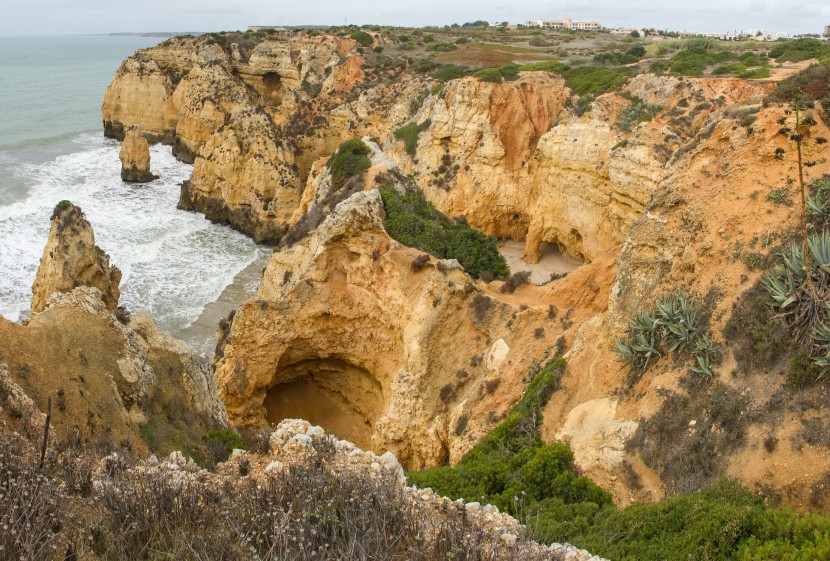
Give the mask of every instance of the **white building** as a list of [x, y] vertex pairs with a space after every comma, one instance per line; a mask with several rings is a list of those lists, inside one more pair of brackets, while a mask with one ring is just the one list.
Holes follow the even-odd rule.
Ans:
[[559, 20], [545, 19], [540, 19], [528, 20], [527, 23], [528, 27], [539, 27], [555, 29], [564, 29], [580, 31], [597, 31], [602, 29], [602, 27], [599, 23], [592, 21], [575, 21], [568, 18]]
[[822, 34], [826, 37], [830, 37], [830, 25], [826, 25], [824, 28], [824, 33]]

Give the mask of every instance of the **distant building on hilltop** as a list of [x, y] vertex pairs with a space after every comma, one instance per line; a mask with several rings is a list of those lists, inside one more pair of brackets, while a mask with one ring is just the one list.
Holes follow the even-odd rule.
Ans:
[[563, 29], [579, 31], [597, 31], [602, 29], [602, 27], [599, 23], [592, 21], [575, 21], [568, 18], [559, 20], [545, 19], [538, 19], [528, 20], [527, 23], [528, 27], [540, 27], [554, 29]]
[[826, 25], [824, 28], [824, 33], [822, 34], [826, 37], [830, 37], [830, 25]]

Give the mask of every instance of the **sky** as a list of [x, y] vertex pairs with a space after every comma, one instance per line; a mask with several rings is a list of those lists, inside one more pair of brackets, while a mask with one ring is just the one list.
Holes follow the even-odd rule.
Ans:
[[11, 2], [3, 7], [0, 22], [0, 35], [65, 34], [164, 31], [206, 31], [243, 30], [249, 25], [308, 25], [377, 24], [403, 26], [442, 25], [476, 20], [520, 22], [535, 18], [565, 18], [594, 20], [607, 27], [625, 26], [710, 32], [756, 29], [793, 34], [822, 32], [825, 25], [830, 25], [830, 0], [619, 0], [290, 0], [141, 0], [26, 0]]

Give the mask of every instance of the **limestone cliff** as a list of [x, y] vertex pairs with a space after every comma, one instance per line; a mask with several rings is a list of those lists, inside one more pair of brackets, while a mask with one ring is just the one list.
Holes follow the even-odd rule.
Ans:
[[191, 180], [182, 185], [179, 208], [202, 211], [208, 219], [225, 223], [249, 234], [258, 242], [277, 242], [287, 229], [289, 220], [299, 204], [302, 192], [299, 177], [290, 147], [280, 138], [271, 117], [263, 109], [251, 108], [233, 114], [228, 123], [213, 133], [203, 146], [195, 163]]
[[64, 200], [56, 207], [51, 219], [51, 227], [32, 289], [33, 295], [31, 310], [33, 314], [43, 311], [50, 296], [57, 292], [67, 292], [79, 286], [93, 287], [99, 290], [108, 309], [112, 310], [116, 308], [120, 294], [121, 271], [114, 267], [110, 267], [108, 255], [95, 245], [94, 233], [80, 208]]
[[119, 158], [122, 164], [121, 175], [122, 181], [129, 182], [137, 182], [142, 183], [151, 181], [159, 177], [152, 174], [150, 170], [150, 158], [149, 145], [146, 139], [141, 135], [141, 132], [137, 125], [129, 128], [119, 153]]
[[[257, 296], [243, 306], [222, 339], [216, 361], [219, 388], [233, 419], [250, 428], [291, 415], [305, 415], [377, 451], [392, 449], [410, 468], [456, 460], [518, 398], [521, 378], [560, 334], [569, 365], [561, 387], [545, 409], [544, 438], [570, 441], [582, 470], [614, 492], [618, 501], [654, 500], [677, 489], [657, 463], [683, 457], [675, 444], [691, 435], [711, 445], [695, 427], [699, 421], [713, 436], [733, 433], [714, 420], [708, 400], [740, 413], [736, 431], [747, 439], [727, 450], [715, 447], [703, 478], [728, 473], [763, 491], [767, 482], [790, 503], [803, 506], [822, 476], [814, 468], [796, 473], [792, 465], [825, 465], [828, 449], [807, 430], [827, 415], [819, 400], [782, 395], [786, 365], [762, 365], [742, 379], [737, 350], [722, 334], [726, 323], [774, 257], [772, 248], [786, 246], [796, 222], [793, 152], [780, 130], [785, 108], [762, 105], [773, 84], [754, 81], [638, 75], [619, 90], [584, 103], [555, 75], [535, 71], [495, 85], [468, 77], [440, 84], [406, 67], [377, 66], [348, 39], [299, 35], [250, 44], [208, 45], [204, 39], [182, 40], [137, 55], [122, 67], [105, 99], [107, 130], [113, 135], [128, 122], [144, 121], [173, 144], [178, 134], [196, 155], [193, 179], [183, 187], [182, 204], [264, 240], [274, 241], [306, 224], [314, 225], [273, 254]], [[514, 295], [503, 295], [444, 262], [415, 272], [410, 265], [418, 254], [387, 237], [372, 172], [346, 201], [333, 192], [325, 161], [342, 141], [354, 136], [372, 138], [372, 163], [411, 176], [437, 208], [491, 234], [525, 241], [524, 260], [535, 263], [545, 242], [589, 264], [546, 287], [524, 287]], [[695, 296], [723, 355], [710, 386], [690, 387], [687, 368], [664, 356], [644, 377], [632, 381], [611, 350], [632, 317], [675, 289]], [[663, 453], [642, 454], [663, 408], [685, 398], [684, 423]], [[129, 89], [143, 89], [151, 103], [144, 114], [131, 115], [118, 104]], [[243, 84], [250, 87], [248, 101], [199, 105], [205, 91], [220, 101]], [[182, 88], [182, 77], [204, 71], [207, 52], [214, 53], [206, 86]], [[816, 161], [811, 178], [829, 172], [820, 143], [811, 145], [804, 157]], [[573, 309], [565, 321], [545, 319], [549, 303], [558, 311]], [[191, 106], [190, 126], [176, 127]], [[820, 122], [815, 135], [826, 139], [830, 134]], [[769, 452], [766, 442], [783, 444]]]
[[193, 163], [201, 147], [215, 131], [229, 119], [232, 112], [241, 108], [251, 107], [257, 103], [243, 82], [237, 78], [223, 65], [216, 61], [196, 64], [181, 81], [173, 92], [172, 101], [176, 117], [175, 138], [173, 146], [173, 154], [186, 162]]
[[[455, 261], [431, 261], [420, 271], [411, 264], [421, 253], [391, 240], [383, 228], [384, 206], [376, 189], [353, 194], [334, 209], [308, 238], [272, 254], [257, 295], [238, 310], [215, 359], [219, 391], [233, 421], [252, 428], [290, 416], [306, 417], [359, 444], [379, 451], [390, 450], [412, 469], [456, 460], [504, 415], [521, 391], [523, 377], [559, 336], [569, 337], [573, 328], [605, 306], [601, 293], [581, 285], [586, 277], [578, 275], [541, 288], [529, 286], [506, 297], [467, 276]], [[595, 275], [598, 283], [611, 283], [614, 256], [600, 261], [586, 275]], [[551, 322], [555, 309], [577, 293], [579, 303], [567, 312], [570, 322]]]

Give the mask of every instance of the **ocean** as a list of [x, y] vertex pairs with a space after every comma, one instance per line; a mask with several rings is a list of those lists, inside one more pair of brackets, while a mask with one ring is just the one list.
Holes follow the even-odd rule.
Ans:
[[180, 183], [189, 177], [192, 167], [173, 158], [170, 147], [158, 145], [151, 148], [152, 170], [161, 178], [147, 185], [128, 184], [120, 181], [119, 142], [103, 138], [100, 108], [104, 92], [121, 61], [136, 50], [158, 44], [159, 38], [92, 36], [0, 37], [0, 276], [0, 314], [15, 322], [27, 317], [31, 299], [31, 288], [48, 233], [51, 213], [56, 204], [66, 198], [82, 208], [93, 227], [97, 245], [110, 254], [112, 264], [122, 269], [121, 303], [133, 313], [148, 309], [160, 326], [202, 352], [211, 352], [216, 321], [255, 291], [268, 251], [232, 229], [210, 223], [199, 214], [176, 210]]

